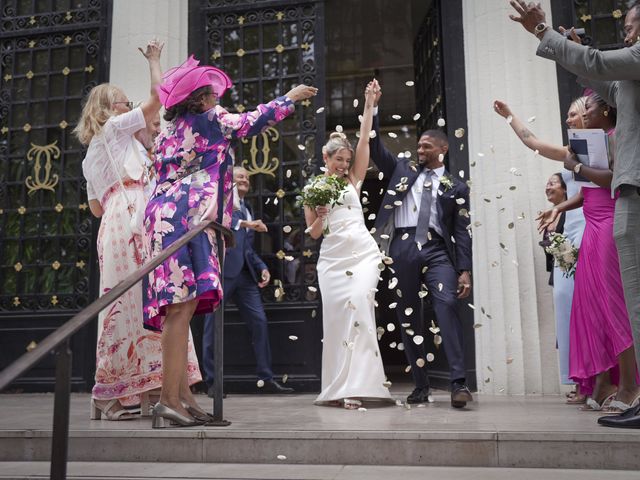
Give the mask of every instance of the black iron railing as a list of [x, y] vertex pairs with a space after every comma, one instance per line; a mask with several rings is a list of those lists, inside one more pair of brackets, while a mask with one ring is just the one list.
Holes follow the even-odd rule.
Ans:
[[[95, 318], [105, 308], [116, 300], [136, 284], [146, 275], [196, 236], [209, 227], [215, 231], [221, 270], [220, 275], [223, 279], [225, 240], [228, 247], [233, 245], [233, 234], [229, 229], [216, 222], [203, 222], [190, 231], [135, 272], [130, 275], [105, 294], [96, 300], [39, 343], [35, 349], [26, 353], [0, 372], [0, 392], [19, 376], [32, 368], [51, 352], [56, 355], [56, 379], [54, 404], [50, 478], [54, 480], [65, 480], [68, 448], [71, 366], [70, 337]], [[223, 379], [223, 327], [224, 307], [220, 305], [220, 314], [215, 316], [215, 350], [214, 364], [215, 378]], [[226, 426], [231, 423], [223, 419], [223, 381], [216, 381], [213, 404], [214, 422], [207, 425]]]

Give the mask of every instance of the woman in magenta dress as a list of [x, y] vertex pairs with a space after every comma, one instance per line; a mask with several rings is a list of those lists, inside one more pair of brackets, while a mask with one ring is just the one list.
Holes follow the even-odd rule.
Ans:
[[[284, 95], [245, 114], [231, 114], [217, 104], [217, 100], [233, 84], [224, 72], [214, 67], [198, 65], [198, 61], [190, 57], [183, 65], [167, 72], [158, 90], [162, 104], [166, 109], [165, 120], [170, 122], [165, 131], [156, 139], [156, 158], [157, 186], [146, 208], [145, 225], [153, 256], [157, 255], [205, 218], [230, 226], [232, 213], [232, 158], [229, 145], [233, 139], [255, 135], [285, 118], [295, 111], [294, 102], [316, 95], [317, 89], [301, 84]], [[168, 423], [189, 426], [205, 423], [211, 418], [199, 408], [188, 387], [186, 379], [187, 343], [190, 321], [194, 313], [212, 312], [218, 305], [223, 296], [215, 238], [213, 234], [203, 232], [150, 273], [144, 284], [144, 323], [146, 328], [162, 332], [164, 376], [160, 401], [153, 409], [153, 428], [162, 428]]]
[[[610, 189], [612, 170], [600, 170], [581, 165], [572, 154], [565, 159], [565, 168], [572, 170], [598, 186], [593, 188], [583, 186], [579, 194], [540, 215], [540, 227], [545, 228], [562, 212], [582, 206], [586, 222], [575, 273], [575, 283], [571, 314], [569, 376], [581, 386], [581, 392], [590, 395], [584, 410], [600, 411], [609, 403], [610, 411], [622, 411], [640, 402], [640, 390], [637, 384], [636, 366], [631, 328], [624, 300], [618, 256], [613, 236], [613, 223], [615, 202]], [[584, 122], [586, 128], [601, 128], [609, 133], [609, 137], [612, 142], [615, 125], [615, 110], [607, 105], [601, 97], [593, 93], [587, 98]]]

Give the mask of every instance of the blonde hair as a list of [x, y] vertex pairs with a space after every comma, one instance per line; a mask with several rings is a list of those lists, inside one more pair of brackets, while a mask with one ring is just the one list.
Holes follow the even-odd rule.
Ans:
[[322, 148], [322, 153], [327, 155], [332, 156], [338, 151], [342, 149], [347, 149], [353, 154], [354, 150], [353, 148], [347, 139], [347, 137], [344, 133], [340, 132], [332, 132], [329, 137], [329, 139], [326, 144]]
[[569, 111], [574, 108], [576, 109], [579, 116], [583, 129], [584, 127], [583, 116], [586, 112], [586, 104], [587, 96], [583, 96], [578, 98], [577, 98], [570, 104]]
[[88, 95], [85, 101], [81, 115], [77, 125], [73, 132], [83, 145], [88, 145], [94, 136], [100, 133], [101, 129], [111, 116], [116, 115], [113, 106], [119, 94], [125, 95], [120, 88], [108, 83], [103, 83], [93, 88]]

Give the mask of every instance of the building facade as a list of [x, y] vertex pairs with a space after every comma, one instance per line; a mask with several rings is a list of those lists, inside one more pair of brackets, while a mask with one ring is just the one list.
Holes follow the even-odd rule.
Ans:
[[[530, 127], [541, 137], [559, 143], [563, 141], [563, 117], [571, 98], [581, 93], [571, 77], [535, 55], [537, 40], [507, 18], [511, 7], [502, 0], [446, 0], [395, 2], [387, 0], [136, 0], [4, 1], [0, 17], [0, 369], [96, 298], [98, 276], [94, 242], [99, 224], [89, 213], [80, 164], [83, 151], [70, 134], [79, 116], [82, 98], [94, 86], [106, 80], [122, 87], [135, 102], [148, 96], [148, 71], [137, 48], [155, 36], [166, 42], [162, 62], [164, 69], [182, 63], [191, 52], [204, 63], [216, 64], [229, 73], [235, 85], [220, 102], [230, 111], [241, 112], [282, 93], [298, 82], [319, 86], [319, 96], [298, 106], [295, 115], [254, 139], [236, 144], [236, 161], [250, 171], [253, 189], [249, 198], [255, 215], [269, 225], [269, 234], [257, 235], [257, 248], [276, 280], [262, 292], [268, 316], [275, 371], [302, 392], [320, 389], [322, 317], [315, 270], [319, 244], [304, 234], [304, 219], [295, 204], [296, 194], [309, 176], [319, 171], [322, 145], [328, 133], [340, 127], [352, 137], [358, 129], [356, 98], [361, 102], [366, 81], [376, 76], [384, 88], [379, 114], [386, 145], [396, 153], [415, 156], [416, 135], [444, 118], [451, 143], [448, 170], [470, 182], [474, 253], [474, 294], [459, 305], [465, 324], [469, 378], [481, 392], [512, 394], [558, 393], [559, 389], [552, 300], [533, 218], [545, 206], [544, 185], [548, 176], [562, 167], [527, 151], [491, 107], [495, 99], [505, 100], [522, 118], [535, 118]], [[554, 24], [584, 26], [599, 48], [618, 48], [626, 1], [568, 1], [543, 2]], [[231, 303], [225, 326], [225, 382], [229, 390], [248, 391], [256, 388], [249, 334]], [[92, 383], [96, 331], [93, 325], [73, 337], [75, 390], [88, 390]], [[408, 378], [397, 332], [386, 332], [381, 339], [382, 354], [391, 380]], [[54, 364], [49, 360], [15, 383], [16, 390], [51, 390]], [[447, 382], [446, 358], [429, 337], [426, 343], [437, 359], [430, 365], [435, 384]], [[372, 201], [366, 216], [376, 211], [376, 194], [387, 188], [372, 169], [365, 184]], [[388, 293], [384, 279], [379, 290], [378, 324], [383, 327], [394, 320], [394, 313], [384, 306]], [[428, 303], [424, 302], [425, 321], [434, 319]], [[192, 325], [197, 340], [201, 329], [201, 318]]]

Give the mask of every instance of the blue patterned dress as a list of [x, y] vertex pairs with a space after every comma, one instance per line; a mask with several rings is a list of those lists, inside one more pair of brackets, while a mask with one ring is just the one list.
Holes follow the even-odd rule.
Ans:
[[[284, 95], [245, 114], [231, 114], [219, 106], [200, 114], [187, 114], [174, 120], [156, 141], [156, 158], [157, 186], [145, 210], [145, 227], [152, 257], [157, 255], [185, 234], [193, 226], [197, 225], [206, 211], [215, 212], [215, 219], [228, 227], [231, 223], [233, 203], [232, 198], [233, 158], [229, 148], [232, 139], [256, 135], [293, 113], [296, 107]], [[167, 305], [198, 299], [196, 313], [212, 312], [222, 300], [222, 292], [215, 234], [203, 232], [152, 271], [144, 281], [144, 327], [161, 332]]]

